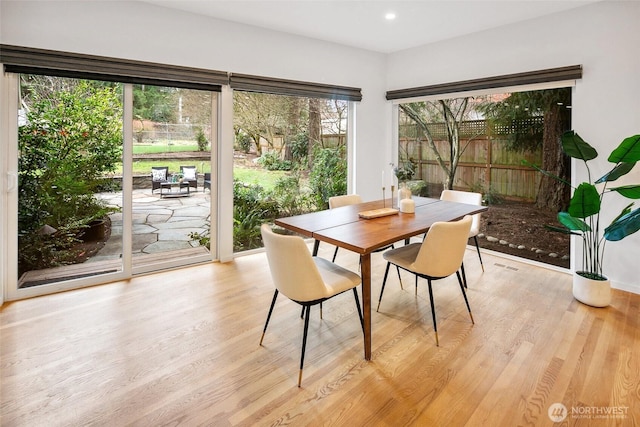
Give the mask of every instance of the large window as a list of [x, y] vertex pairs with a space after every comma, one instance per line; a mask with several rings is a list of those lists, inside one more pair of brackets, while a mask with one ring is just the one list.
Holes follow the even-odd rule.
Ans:
[[272, 221], [277, 217], [294, 215], [328, 208], [328, 197], [347, 193], [347, 123], [348, 101], [280, 95], [256, 92], [234, 91], [234, 129], [235, 135], [234, 158], [234, 251], [244, 251], [262, 246], [259, 227], [262, 223]]
[[563, 131], [571, 129], [571, 88], [561, 88], [409, 102], [399, 104], [398, 167], [403, 171], [409, 171], [409, 185], [414, 193], [437, 198], [444, 188], [483, 193], [484, 203], [491, 207], [483, 216], [480, 243], [481, 247], [568, 268], [569, 264], [569, 239], [567, 235], [549, 232], [544, 226], [555, 223], [555, 213], [567, 207], [569, 199], [569, 187], [554, 179], [544, 176], [528, 165], [534, 164], [570, 182], [570, 163], [560, 148], [559, 137]]

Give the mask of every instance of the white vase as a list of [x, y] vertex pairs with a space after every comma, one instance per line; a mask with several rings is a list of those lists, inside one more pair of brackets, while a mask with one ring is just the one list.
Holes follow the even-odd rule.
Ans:
[[605, 307], [609, 305], [611, 301], [611, 285], [609, 279], [601, 280], [596, 280], [585, 277], [577, 272], [575, 272], [573, 276], [573, 296], [579, 301], [585, 304], [596, 307]]
[[406, 183], [401, 183], [399, 184], [398, 195], [398, 207], [400, 207], [401, 203], [402, 200], [407, 199], [411, 199], [412, 195], [411, 190], [407, 187]]

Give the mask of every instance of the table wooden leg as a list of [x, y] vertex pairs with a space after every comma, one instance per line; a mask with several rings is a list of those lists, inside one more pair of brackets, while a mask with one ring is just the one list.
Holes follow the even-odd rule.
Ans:
[[361, 257], [361, 276], [362, 284], [363, 306], [364, 330], [364, 348], [365, 360], [371, 360], [371, 258], [370, 254], [363, 254]]

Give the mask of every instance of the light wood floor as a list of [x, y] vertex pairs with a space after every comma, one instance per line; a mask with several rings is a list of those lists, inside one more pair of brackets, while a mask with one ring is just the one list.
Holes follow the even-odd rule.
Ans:
[[[562, 403], [570, 412], [563, 425], [640, 425], [640, 296], [614, 290], [612, 306], [600, 310], [577, 303], [571, 296], [571, 276], [484, 254], [486, 272], [482, 273], [475, 252], [468, 249], [465, 263], [469, 280], [469, 298], [476, 324], [472, 326], [455, 278], [437, 281], [434, 288], [441, 346], [436, 348], [425, 282], [415, 298], [412, 276], [404, 274], [404, 290], [400, 289], [396, 274], [391, 275], [379, 313], [372, 313], [373, 357], [369, 363], [363, 359], [362, 334], [351, 292], [325, 303], [322, 321], [317, 308], [313, 309], [302, 389], [296, 386], [303, 323], [298, 305], [280, 297], [262, 347], [258, 345], [273, 290], [264, 254], [249, 255], [227, 264], [211, 264], [140, 277], [127, 281], [5, 304], [0, 312], [1, 426], [84, 426], [88, 425], [189, 426], [331, 425], [342, 426], [517, 426], [553, 425], [547, 413], [553, 403]], [[373, 296], [377, 301], [384, 265], [380, 254], [373, 254]], [[357, 255], [341, 250], [337, 262], [358, 271]], [[322, 244], [321, 255], [330, 257], [332, 248]], [[615, 412], [618, 418], [602, 415]]]

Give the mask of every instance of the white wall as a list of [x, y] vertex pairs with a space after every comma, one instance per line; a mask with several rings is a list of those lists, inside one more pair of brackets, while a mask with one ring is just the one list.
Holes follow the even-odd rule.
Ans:
[[384, 74], [385, 55], [372, 52], [213, 19], [144, 3], [121, 1], [4, 1], [0, 2], [0, 39], [3, 44], [26, 46], [212, 69], [290, 79], [325, 83], [362, 88], [363, 100], [357, 107], [357, 152], [366, 154], [366, 161], [360, 156], [356, 159], [358, 175], [355, 189], [368, 199], [378, 195], [381, 167], [389, 162], [382, 147], [388, 139], [386, 124], [387, 112], [384, 100], [385, 84]]
[[[388, 89], [397, 89], [579, 64], [583, 64], [583, 76], [574, 89], [573, 128], [599, 151], [600, 155], [592, 168], [592, 174], [599, 177], [612, 167], [606, 160], [611, 151], [626, 137], [640, 133], [640, 32], [637, 25], [640, 14], [640, 2], [602, 2], [514, 25], [388, 55]], [[640, 293], [637, 262], [640, 258], [640, 231], [620, 242], [610, 242], [606, 244], [605, 271], [616, 287]], [[610, 195], [606, 198], [615, 206], [603, 211], [608, 223], [629, 201], [615, 195]], [[581, 182], [587, 179], [582, 163], [573, 164], [574, 182]], [[625, 184], [640, 183], [640, 166], [638, 166]], [[574, 246], [572, 258], [580, 260]]]

